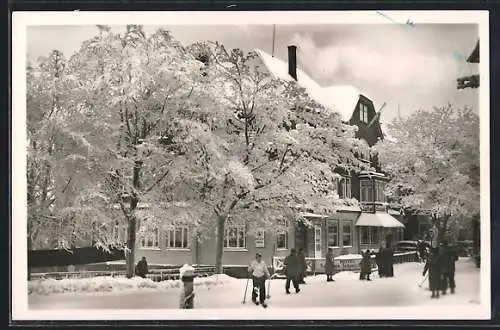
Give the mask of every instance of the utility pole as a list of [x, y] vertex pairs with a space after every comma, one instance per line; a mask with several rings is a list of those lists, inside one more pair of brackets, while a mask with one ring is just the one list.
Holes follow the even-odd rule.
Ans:
[[275, 47], [275, 42], [276, 30], [276, 26], [277, 25], [273, 24], [273, 28], [272, 41], [272, 57], [274, 57]]

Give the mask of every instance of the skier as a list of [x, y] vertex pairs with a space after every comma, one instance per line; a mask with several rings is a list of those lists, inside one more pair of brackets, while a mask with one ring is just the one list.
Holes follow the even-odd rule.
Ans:
[[143, 256], [141, 260], [137, 263], [135, 271], [136, 271], [136, 275], [141, 277], [144, 278], [146, 277], [146, 274], [148, 274], [148, 265], [145, 257]]
[[180, 278], [183, 283], [183, 289], [181, 290], [180, 305], [180, 309], [194, 309], [194, 292], [193, 281], [195, 276], [194, 271], [195, 271], [193, 267], [186, 264], [180, 268]]
[[298, 253], [298, 257], [300, 262], [299, 284], [305, 284], [304, 278], [306, 277], [307, 270], [307, 266], [305, 257], [304, 250], [303, 248], [300, 248]]
[[284, 263], [286, 279], [285, 289], [287, 294], [290, 294], [290, 282], [292, 282], [296, 293], [300, 293], [299, 283], [300, 261], [298, 257], [294, 248], [292, 248], [290, 254], [285, 258]]
[[[260, 303], [264, 308], [268, 307], [265, 301], [266, 294], [265, 287], [265, 282], [267, 278], [270, 278], [270, 274], [266, 264], [262, 259], [261, 253], [256, 253], [255, 259], [248, 268], [249, 273], [252, 277], [253, 284], [252, 297], [252, 302], [257, 305]], [[257, 302], [257, 294], [259, 297], [259, 302]]]
[[442, 268], [442, 281], [441, 286], [442, 294], [445, 295], [449, 285], [451, 294], [455, 294], [455, 263], [458, 259], [457, 253], [451, 249], [445, 240], [442, 244], [441, 252]]
[[360, 280], [364, 280], [371, 281], [370, 277], [371, 271], [371, 255], [370, 250], [366, 250], [364, 254], [362, 251], [362, 259], [360, 262], [360, 269], [361, 267], [360, 276]]
[[328, 251], [326, 255], [325, 270], [325, 272], [327, 276], [327, 282], [330, 282], [335, 280], [332, 277], [334, 273], [334, 257], [333, 250], [332, 248], [328, 248]]
[[439, 252], [439, 247], [434, 247], [436, 248], [431, 248], [431, 252], [427, 259], [422, 275], [425, 276], [426, 273], [429, 272], [428, 281], [429, 279], [429, 288], [432, 292], [431, 298], [439, 298], [440, 294], [439, 293], [441, 286], [441, 267], [442, 269], [441, 260], [441, 256]]

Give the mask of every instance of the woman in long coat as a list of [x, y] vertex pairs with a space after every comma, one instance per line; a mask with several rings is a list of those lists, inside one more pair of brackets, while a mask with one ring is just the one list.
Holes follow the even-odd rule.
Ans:
[[439, 248], [436, 247], [431, 250], [431, 254], [429, 255], [422, 274], [424, 277], [428, 270], [429, 274], [428, 278], [429, 282], [429, 288], [432, 292], [431, 298], [439, 298], [440, 294], [439, 292], [441, 288], [441, 272], [442, 264], [439, 252]]
[[334, 258], [333, 249], [329, 248], [327, 253], [326, 256], [325, 268], [325, 272], [327, 276], [327, 282], [330, 282], [335, 280], [332, 277], [334, 273], [335, 269], [334, 268]]
[[360, 263], [361, 272], [360, 273], [360, 280], [364, 280], [371, 281], [370, 277], [371, 271], [371, 255], [370, 250], [366, 250], [362, 255], [362, 259]]

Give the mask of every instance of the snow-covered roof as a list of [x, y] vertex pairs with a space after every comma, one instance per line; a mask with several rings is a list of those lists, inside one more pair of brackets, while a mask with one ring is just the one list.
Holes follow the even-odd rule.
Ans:
[[319, 214], [307, 212], [301, 212], [300, 211], [299, 216], [309, 218], [328, 218], [328, 216], [326, 215]]
[[[352, 116], [361, 94], [371, 100], [377, 111], [377, 105], [374, 100], [365, 93], [358, 90], [355, 86], [349, 85], [333, 85], [325, 87], [320, 86], [317, 82], [307, 75], [304, 71], [297, 67], [297, 81], [298, 85], [305, 89], [309, 96], [327, 109], [339, 113], [344, 122], [349, 122]], [[269, 71], [275, 78], [290, 81], [295, 79], [289, 75], [287, 63], [259, 49], [255, 49], [255, 51], [261, 59], [263, 63]], [[384, 139], [395, 142], [397, 140], [390, 136], [387, 128], [379, 118], [380, 126]]]
[[[361, 94], [355, 87], [349, 85], [345, 85], [322, 87], [315, 81], [299, 68], [297, 68], [297, 81], [298, 85], [305, 89], [309, 96], [329, 110], [334, 111], [340, 114], [343, 121], [348, 122], [351, 118], [357, 103]], [[295, 80], [288, 74], [288, 64], [281, 60], [271, 56], [271, 55], [259, 49], [255, 49], [255, 51], [261, 59], [263, 63], [269, 71], [275, 78], [290, 81]]]

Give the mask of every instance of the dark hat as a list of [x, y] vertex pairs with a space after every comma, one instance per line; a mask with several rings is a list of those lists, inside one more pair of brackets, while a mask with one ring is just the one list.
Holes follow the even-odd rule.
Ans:
[[293, 248], [289, 251], [292, 253], [296, 253], [296, 250], [297, 249]]

